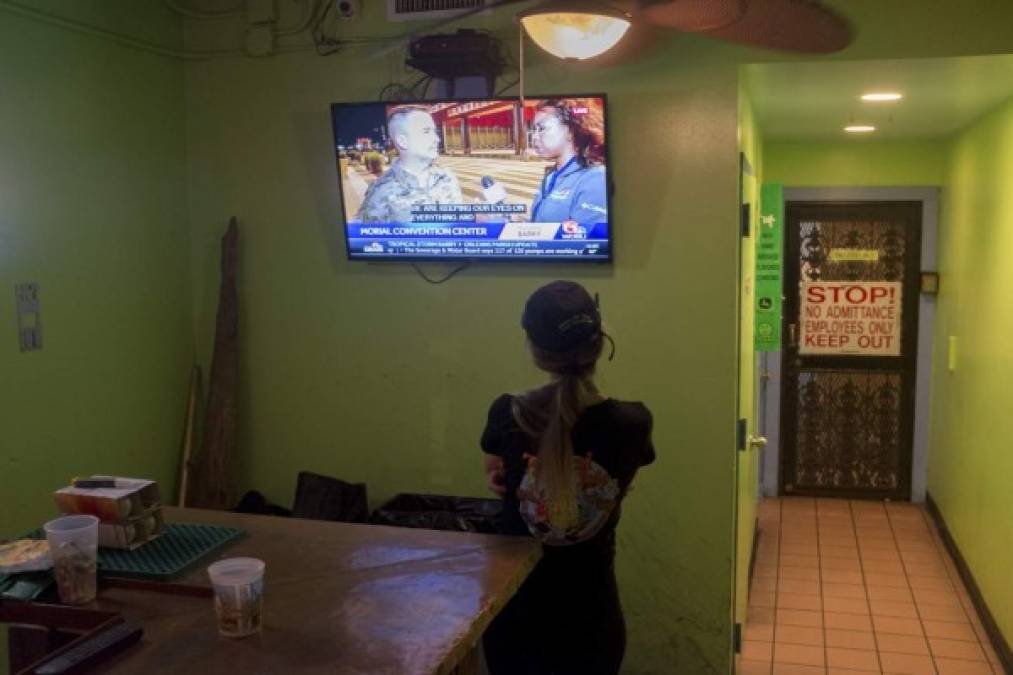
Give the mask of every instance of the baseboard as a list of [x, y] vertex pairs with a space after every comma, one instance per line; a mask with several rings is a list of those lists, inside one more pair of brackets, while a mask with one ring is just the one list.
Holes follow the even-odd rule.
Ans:
[[[758, 549], [761, 533], [759, 527], [759, 520], [757, 516], [754, 522], [754, 537], [753, 537], [748, 567], [746, 587], [747, 597], [751, 592]], [[740, 654], [742, 650], [742, 630], [745, 619], [744, 616], [742, 622], [735, 621], [733, 625], [733, 654]]]
[[1013, 652], [990, 611], [968, 565], [962, 555], [947, 527], [942, 514], [930, 494], [926, 493], [926, 505], [940, 533], [947, 550], [955, 562], [961, 578], [967, 588], [973, 603], [981, 619], [986, 632], [1003, 668], [1008, 675], [1013, 675]]
[[754, 534], [749, 565], [747, 587], [751, 589], [754, 573], [755, 563], [756, 565], [757, 554], [761, 533], [759, 525], [759, 519], [757, 517], [754, 523]]

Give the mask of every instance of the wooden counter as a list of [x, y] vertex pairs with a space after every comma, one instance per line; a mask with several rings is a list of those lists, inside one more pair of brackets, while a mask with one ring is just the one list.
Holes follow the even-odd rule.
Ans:
[[216, 524], [243, 528], [249, 535], [207, 560], [180, 581], [187, 586], [210, 587], [204, 568], [217, 557], [252, 556], [266, 561], [263, 633], [239, 640], [218, 637], [212, 599], [208, 596], [154, 592], [137, 588], [102, 588], [95, 609], [119, 612], [144, 627], [143, 642], [97, 668], [99, 672], [250, 675], [264, 673], [333, 673], [363, 675], [451, 674], [468, 655], [493, 617], [501, 610], [539, 559], [541, 547], [531, 539], [257, 516], [187, 509], [166, 509], [167, 521]]

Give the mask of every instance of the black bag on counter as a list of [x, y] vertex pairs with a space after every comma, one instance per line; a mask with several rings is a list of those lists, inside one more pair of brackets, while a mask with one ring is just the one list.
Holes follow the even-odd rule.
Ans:
[[361, 483], [348, 483], [338, 479], [304, 471], [299, 473], [292, 515], [297, 518], [366, 523], [369, 515], [366, 484]]
[[269, 515], [285, 517], [289, 517], [293, 514], [289, 509], [273, 503], [269, 502], [265, 496], [260, 492], [251, 490], [244, 494], [237, 505], [232, 510], [232, 512], [261, 515]]
[[490, 499], [454, 496], [414, 494], [399, 494], [376, 509], [370, 517], [370, 523], [415, 528], [485, 533], [494, 534], [498, 532], [498, 521], [503, 508], [500, 499]]

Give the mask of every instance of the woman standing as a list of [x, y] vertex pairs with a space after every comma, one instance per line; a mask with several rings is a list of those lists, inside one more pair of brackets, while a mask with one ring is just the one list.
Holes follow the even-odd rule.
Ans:
[[574, 221], [581, 226], [588, 227], [608, 221], [608, 206], [605, 163], [605, 140], [603, 116], [597, 102], [589, 99], [551, 99], [538, 106], [532, 125], [532, 147], [541, 158], [554, 160], [554, 165], [545, 175], [532, 203], [531, 222], [555, 222]]
[[504, 498], [504, 532], [512, 534], [529, 534], [543, 541], [544, 554], [532, 574], [487, 631], [484, 644], [491, 675], [616, 675], [625, 651], [625, 626], [614, 573], [615, 535], [622, 501], [638, 468], [653, 462], [655, 455], [651, 439], [652, 418], [644, 404], [618, 401], [601, 394], [593, 382], [595, 366], [602, 353], [605, 335], [596, 301], [577, 283], [558, 280], [539, 289], [526, 302], [522, 322], [535, 363], [550, 375], [550, 383], [518, 395], [502, 395], [493, 402], [481, 441], [490, 486]]

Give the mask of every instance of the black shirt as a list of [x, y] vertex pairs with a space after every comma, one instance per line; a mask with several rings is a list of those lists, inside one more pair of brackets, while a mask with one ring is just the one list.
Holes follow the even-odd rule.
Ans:
[[[592, 461], [613, 479], [618, 491], [606, 523], [585, 544], [612, 547], [614, 531], [619, 519], [619, 503], [625, 495], [638, 468], [654, 461], [655, 452], [651, 438], [652, 418], [648, 409], [640, 402], [624, 402], [610, 398], [584, 409], [573, 428], [572, 439], [575, 456]], [[512, 395], [504, 394], [496, 399], [490, 407], [487, 424], [480, 443], [484, 452], [503, 457], [506, 491], [504, 495], [503, 532], [509, 534], [530, 534], [521, 512], [523, 505], [518, 493], [528, 469], [526, 456], [536, 456], [538, 451], [536, 441], [520, 428], [512, 413]]]
[[[520, 428], [511, 412], [512, 396], [503, 394], [492, 403], [481, 442], [484, 452], [502, 457], [505, 476], [503, 532], [517, 535], [534, 534], [545, 542], [543, 557], [512, 599], [487, 630], [482, 641], [491, 675], [615, 675], [619, 671], [625, 650], [625, 625], [614, 572], [615, 530], [620, 514], [619, 506], [638, 468], [654, 461], [655, 453], [651, 438], [652, 418], [644, 404], [607, 399], [583, 410], [572, 431], [576, 471], [587, 471], [575, 485], [588, 497], [579, 507], [580, 519], [591, 523], [589, 537], [568, 545], [551, 545], [538, 528], [537, 509], [532, 509], [532, 480], [527, 457], [537, 456], [537, 442]], [[535, 525], [530, 531], [522, 510]]]

